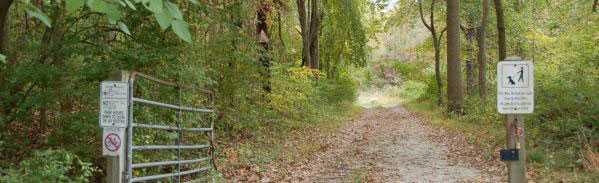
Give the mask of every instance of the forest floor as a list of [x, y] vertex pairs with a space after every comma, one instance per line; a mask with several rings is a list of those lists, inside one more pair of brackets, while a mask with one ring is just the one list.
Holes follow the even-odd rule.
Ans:
[[319, 137], [327, 140], [317, 141], [312, 143], [321, 143], [321, 150], [313, 153], [299, 162], [292, 162], [271, 167], [253, 180], [261, 182], [497, 182], [501, 181], [504, 174], [503, 165], [498, 161], [486, 160], [478, 148], [469, 144], [467, 140], [463, 135], [438, 128], [432, 127], [427, 120], [420, 115], [410, 111], [391, 98], [385, 97], [378, 92], [362, 92], [357, 103], [364, 108], [361, 113], [332, 133]]

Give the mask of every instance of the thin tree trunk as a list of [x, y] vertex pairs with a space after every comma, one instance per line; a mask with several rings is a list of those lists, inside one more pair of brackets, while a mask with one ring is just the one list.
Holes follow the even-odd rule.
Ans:
[[442, 97], [442, 88], [443, 86], [441, 77], [440, 66], [440, 48], [441, 48], [440, 44], [443, 33], [443, 31], [437, 38], [437, 34], [436, 29], [434, 23], [434, 9], [436, 1], [437, 0], [433, 0], [431, 1], [430, 10], [430, 25], [428, 24], [424, 18], [424, 16], [422, 8], [422, 3], [419, 3], [419, 10], [420, 18], [424, 26], [430, 31], [433, 41], [433, 45], [435, 56], [434, 54], [435, 66], [435, 78], [438, 91], [438, 102], [437, 100], [438, 105], [441, 105], [443, 100]]
[[2, 0], [0, 3], [0, 54], [7, 54], [7, 50], [8, 50], [5, 44], [7, 43], [8, 26], [6, 26], [7, 22], [7, 18], [9, 14], [9, 10], [13, 0]]
[[447, 0], [447, 59], [448, 64], [447, 67], [447, 85], [448, 97], [449, 111], [454, 112], [460, 114], [462, 113], [463, 95], [462, 76], [461, 72], [460, 55], [460, 37], [459, 33], [460, 29], [459, 10], [459, 0]]
[[263, 68], [262, 72], [262, 76], [264, 80], [263, 86], [263, 90], [269, 93], [271, 92], [271, 88], [270, 79], [271, 76], [270, 71], [271, 63], [271, 59], [268, 54], [270, 49], [269, 28], [268, 30], [267, 16], [269, 11], [269, 7], [265, 4], [262, 4], [260, 8], [258, 9], [257, 14], [256, 32], [258, 36], [260, 43], [262, 47], [260, 58], [261, 63], [264, 68]]
[[320, 32], [321, 16], [320, 10], [318, 4], [319, 6], [319, 0], [312, 0], [311, 3], [311, 8], [310, 29], [310, 37], [309, 35], [310, 43], [310, 62], [311, 60], [310, 68], [317, 69], [321, 68], [320, 67], [319, 59], [320, 55], [319, 50], [319, 36]]
[[506, 50], [506, 45], [504, 16], [502, 4], [501, 0], [494, 0], [495, 9], [497, 22], [498, 40], [498, 45], [499, 57], [500, 61], [505, 59], [507, 55]]
[[283, 58], [285, 63], [288, 61], [287, 58], [287, 50], [285, 42], [283, 37], [282, 30], [282, 23], [281, 14], [281, 10], [278, 10], [277, 13], [278, 32], [278, 36], [281, 44], [281, 50]]
[[438, 102], [437, 100], [438, 105], [441, 105], [443, 101], [442, 96], [442, 88], [443, 86], [441, 77], [440, 64], [440, 38], [438, 39], [434, 37], [433, 38], [434, 49], [435, 59], [435, 78], [438, 91], [437, 96], [438, 94]]
[[488, 0], [482, 0], [482, 4], [483, 8], [482, 7], [481, 25], [477, 34], [478, 38], [477, 40], [478, 46], [478, 70], [479, 74], [478, 78], [479, 82], [479, 94], [482, 102], [484, 103], [486, 100], [486, 27], [488, 23], [488, 17], [489, 5]]
[[467, 60], [466, 58], [466, 92], [468, 96], [471, 96], [474, 90], [474, 61], [476, 58], [474, 50], [474, 39], [476, 39], [476, 28], [467, 28], [466, 31], [466, 38], [468, 42], [467, 48], [468, 58]]

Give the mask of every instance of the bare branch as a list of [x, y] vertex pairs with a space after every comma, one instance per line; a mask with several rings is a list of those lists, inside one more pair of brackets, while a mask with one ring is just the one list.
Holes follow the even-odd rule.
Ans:
[[422, 3], [418, 3], [419, 9], [420, 18], [425, 27], [430, 31], [433, 32], [433, 28], [428, 24], [427, 24], [425, 19], [424, 18], [422, 7]]

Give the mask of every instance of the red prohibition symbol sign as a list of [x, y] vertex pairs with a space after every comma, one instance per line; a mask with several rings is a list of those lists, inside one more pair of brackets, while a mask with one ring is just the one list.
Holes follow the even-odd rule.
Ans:
[[106, 149], [112, 152], [114, 152], [118, 151], [121, 145], [121, 140], [119, 136], [117, 134], [113, 133], [110, 133], [105, 137], [104, 142]]

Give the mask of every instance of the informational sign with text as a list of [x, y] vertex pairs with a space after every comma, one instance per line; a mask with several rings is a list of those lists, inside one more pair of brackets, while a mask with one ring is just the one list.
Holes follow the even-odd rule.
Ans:
[[129, 88], [127, 82], [119, 81], [105, 81], [101, 83], [100, 96], [100, 126], [105, 127], [127, 127], [128, 111], [128, 104]]
[[497, 68], [497, 104], [498, 112], [502, 114], [521, 114], [532, 113], [534, 110], [534, 64], [530, 61], [503, 61], [498, 63]]

